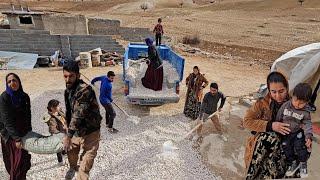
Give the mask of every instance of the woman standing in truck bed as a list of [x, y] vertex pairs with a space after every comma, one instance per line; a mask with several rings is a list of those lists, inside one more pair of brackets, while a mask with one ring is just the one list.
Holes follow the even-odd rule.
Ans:
[[150, 38], [146, 38], [145, 41], [148, 47], [148, 57], [149, 61], [147, 62], [148, 66], [145, 75], [141, 80], [142, 80], [142, 85], [147, 88], [155, 91], [159, 91], [162, 90], [163, 78], [163, 69], [162, 62], [161, 60], [158, 52], [153, 44], [153, 40]]

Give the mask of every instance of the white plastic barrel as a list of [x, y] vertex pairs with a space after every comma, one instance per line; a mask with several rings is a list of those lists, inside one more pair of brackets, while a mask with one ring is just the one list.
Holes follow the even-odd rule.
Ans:
[[82, 66], [92, 68], [91, 54], [88, 52], [80, 52], [79, 54], [81, 65]]

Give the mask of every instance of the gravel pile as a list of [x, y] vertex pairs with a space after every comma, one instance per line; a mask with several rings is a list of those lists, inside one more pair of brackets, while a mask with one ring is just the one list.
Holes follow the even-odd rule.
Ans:
[[126, 79], [130, 81], [130, 87], [129, 92], [130, 92], [129, 96], [132, 97], [138, 98], [153, 97], [170, 97], [174, 98], [178, 96], [175, 92], [175, 82], [179, 80], [179, 76], [175, 68], [167, 61], [163, 61], [163, 69], [164, 73], [163, 82], [163, 89], [160, 91], [154, 91], [150, 89], [146, 88], [142, 85], [141, 78], [143, 78], [148, 67], [146, 63], [141, 61], [135, 61], [129, 60], [129, 67], [127, 68]]
[[[90, 179], [185, 179], [220, 179], [210, 172], [208, 168], [202, 163], [200, 155], [192, 149], [192, 142], [187, 140], [180, 142], [177, 146], [179, 149], [171, 153], [166, 153], [162, 152], [162, 144], [168, 140], [174, 140], [183, 135], [190, 129], [188, 119], [181, 114], [173, 116], [149, 116], [141, 117], [141, 122], [137, 125], [131, 122], [126, 121], [126, 117], [116, 108], [117, 116], [115, 122], [115, 126], [120, 132], [116, 134], [111, 134], [106, 131], [104, 119], [102, 123], [100, 147], [93, 168], [90, 173]], [[63, 179], [65, 174], [68, 169], [67, 165], [61, 167], [57, 165], [57, 159], [55, 154], [51, 155], [42, 155], [32, 154], [32, 167], [28, 174], [28, 179]], [[40, 133], [47, 134], [47, 125], [40, 120], [46, 109], [47, 102], [53, 98], [57, 99], [63, 103], [63, 90], [58, 91], [50, 91], [32, 100], [33, 130]], [[1, 154], [0, 167], [0, 173], [1, 177], [7, 178]], [[104, 116], [104, 110], [100, 113]]]

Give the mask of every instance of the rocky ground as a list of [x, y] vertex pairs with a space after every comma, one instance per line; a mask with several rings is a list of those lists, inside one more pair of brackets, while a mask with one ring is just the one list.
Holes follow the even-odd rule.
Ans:
[[[271, 0], [267, 1], [257, 0], [218, 0], [213, 3], [203, 0], [196, 0], [196, 5], [187, 0], [181, 9], [178, 5], [178, 1], [167, 0], [149, 1], [151, 7], [144, 13], [139, 6], [144, 0], [122, 1], [109, 0], [96, 2], [92, 1], [79, 2], [45, 1], [25, 1], [34, 9], [77, 14], [83, 14], [94, 17], [101, 17], [121, 20], [122, 26], [137, 27], [147, 27], [152, 29], [158, 17], [162, 17], [165, 30], [165, 35], [169, 37], [165, 42], [172, 45], [179, 54], [186, 58], [184, 78], [192, 71], [192, 67], [198, 65], [210, 82], [215, 80], [220, 86], [220, 90], [229, 96], [239, 96], [248, 94], [256, 90], [265, 80], [272, 62], [283, 53], [293, 48], [310, 43], [315, 42], [319, 39], [320, 5], [319, 0], [307, 0], [301, 7], [296, 1], [288, 0]], [[142, 121], [136, 125], [128, 120], [117, 110], [117, 117], [115, 127], [120, 130], [119, 134], [111, 135], [106, 132], [103, 124], [101, 143], [96, 162], [91, 174], [92, 178], [101, 179], [105, 177], [112, 179], [212, 179], [216, 178], [229, 179], [242, 179], [244, 173], [243, 156], [246, 137], [250, 133], [238, 127], [246, 109], [237, 103], [237, 98], [231, 98], [225, 108], [221, 120], [224, 125], [225, 134], [228, 138], [228, 142], [224, 142], [215, 134], [215, 130], [209, 122], [204, 125], [205, 137], [201, 143], [188, 140], [183, 141], [178, 144], [179, 149], [169, 155], [162, 153], [161, 146], [164, 141], [179, 137], [188, 131], [194, 124], [187, 119], [181, 114], [184, 104], [186, 88], [183, 81], [181, 85], [180, 103], [154, 107], [140, 107], [127, 104], [122, 94], [122, 69], [119, 65], [115, 67], [96, 68], [81, 70], [85, 75], [91, 78], [103, 74], [110, 70], [114, 70], [118, 76], [114, 85], [115, 101], [130, 114], [141, 117]], [[38, 120], [49, 98], [56, 97], [61, 100], [64, 87], [61, 69], [51, 68], [49, 69], [37, 69], [30, 71], [13, 71], [20, 75], [25, 91], [31, 96], [34, 116], [33, 121], [34, 128], [41, 133], [46, 131], [45, 125]], [[56, 167], [56, 155], [46, 156], [34, 155], [32, 161], [33, 165], [28, 175], [28, 179], [55, 179], [63, 178], [68, 166]], [[319, 145], [315, 143], [309, 163], [310, 179], [319, 179], [320, 175], [318, 170], [319, 158]], [[194, 35], [197, 34], [201, 41], [198, 45], [186, 46], [181, 44], [182, 38], [186, 35]], [[0, 177], [7, 177], [1, 160], [0, 161]], [[1, 71], [0, 84], [4, 84], [4, 77], [9, 71]], [[2, 0], [0, 4], [0, 8], [8, 7], [9, 0]], [[0, 86], [0, 91], [4, 91], [4, 86]], [[120, 41], [123, 46], [127, 43]]]
[[[177, 139], [189, 130], [188, 119], [181, 114], [173, 116], [144, 116], [137, 125], [127, 120], [120, 111], [116, 108], [117, 117], [115, 121], [115, 127], [120, 131], [116, 134], [111, 134], [106, 131], [105, 124], [106, 123], [102, 122], [100, 147], [95, 162], [93, 169], [90, 175], [90, 179], [173, 179], [218, 179], [202, 162], [200, 155], [192, 150], [192, 143], [186, 140], [178, 145], [179, 149], [172, 152], [163, 152], [162, 145], [165, 141]], [[32, 154], [32, 167], [28, 174], [28, 179], [63, 179], [65, 174], [68, 169], [67, 165], [61, 167], [57, 166], [56, 155], [40, 155]], [[48, 134], [46, 124], [41, 121], [47, 102], [51, 99], [57, 99], [63, 103], [63, 90], [56, 91], [48, 91], [35, 98], [32, 102], [33, 130], [44, 134]], [[1, 168], [1, 177], [5, 176], [4, 168]], [[3, 162], [1, 161], [1, 167], [3, 167]], [[105, 112], [102, 112], [103, 117]]]
[[[92, 172], [92, 177], [99, 178], [98, 174], [112, 177], [111, 179], [135, 178], [140, 179], [147, 177], [154, 179], [154, 169], [159, 175], [159, 179], [172, 179], [169, 177], [174, 177], [178, 179], [197, 179], [197, 176], [203, 179], [209, 179], [221, 177], [223, 179], [234, 176], [239, 177], [243, 169], [241, 160], [232, 158], [231, 153], [240, 158], [243, 153], [242, 143], [232, 147], [230, 156], [224, 153], [225, 150], [219, 152], [228, 160], [222, 159], [219, 164], [215, 164], [216, 160], [211, 158], [211, 150], [204, 148], [200, 149], [194, 146], [194, 142], [187, 140], [181, 142], [176, 146], [180, 148], [172, 154], [163, 154], [161, 149], [164, 142], [170, 140], [180, 137], [188, 131], [194, 125], [189, 120], [185, 118], [182, 113], [186, 88], [183, 82], [181, 85], [180, 103], [153, 107], [145, 107], [135, 106], [127, 104], [121, 91], [123, 84], [121, 80], [122, 76], [122, 67], [120, 66], [102, 68], [82, 69], [81, 72], [90, 78], [104, 74], [109, 70], [115, 71], [117, 75], [114, 86], [114, 98], [117, 103], [126, 110], [129, 114], [141, 117], [142, 121], [137, 125], [127, 120], [120, 111], [116, 109], [118, 115], [114, 126], [120, 130], [119, 134], [111, 135], [106, 132], [104, 123], [103, 122], [101, 145], [98, 154], [97, 161]], [[208, 58], [186, 56], [185, 70], [185, 74], [189, 73], [194, 65], [198, 65], [203, 68], [200, 70], [207, 75], [209, 81], [215, 80], [221, 84], [221, 90], [228, 95], [235, 96], [248, 93], [264, 81], [264, 77], [267, 72], [267, 68], [254, 65], [250, 66], [236, 64], [230, 65]], [[33, 111], [33, 122], [34, 130], [42, 133], [46, 133], [46, 125], [38, 120], [45, 111], [46, 104], [48, 100], [54, 97], [63, 102], [63, 96], [62, 91], [65, 87], [61, 69], [59, 68], [42, 68], [29, 71], [13, 71], [19, 74], [22, 80], [24, 89], [31, 97]], [[56, 166], [56, 155], [33, 155], [33, 165], [28, 175], [29, 179], [41, 179], [45, 175], [48, 179], [55, 177], [63, 178], [68, 166], [60, 167]], [[244, 69], [251, 72], [256, 76], [248, 76], [240, 81], [235, 74], [245, 75]], [[212, 144], [223, 149], [228, 149], [228, 145], [222, 142], [219, 144], [212, 143]], [[205, 143], [207, 147], [209, 142], [219, 141], [219, 139], [204, 138]], [[217, 169], [224, 162], [228, 162], [227, 168]], [[5, 175], [5, 168], [0, 168], [1, 175]], [[10, 71], [0, 71], [1, 77]], [[0, 79], [0, 83], [4, 84], [4, 79]], [[0, 91], [4, 91], [4, 87], [0, 86]], [[233, 153], [232, 149], [239, 149]], [[235, 92], [233, 89], [239, 89]], [[232, 164], [235, 159], [235, 165]], [[204, 91], [208, 91], [207, 87]], [[2, 167], [2, 161], [0, 161]]]

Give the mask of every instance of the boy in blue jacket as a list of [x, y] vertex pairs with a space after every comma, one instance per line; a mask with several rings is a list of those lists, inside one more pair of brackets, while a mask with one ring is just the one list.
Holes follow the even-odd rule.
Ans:
[[91, 83], [93, 86], [96, 81], [101, 81], [100, 91], [100, 95], [99, 98], [100, 102], [105, 109], [106, 113], [106, 126], [108, 127], [108, 131], [111, 133], [115, 133], [119, 131], [113, 127], [114, 120], [116, 116], [116, 114], [112, 105], [113, 100], [112, 97], [112, 83], [114, 80], [115, 74], [113, 71], [109, 71], [107, 74], [107, 76], [102, 76], [94, 78], [91, 82]]

